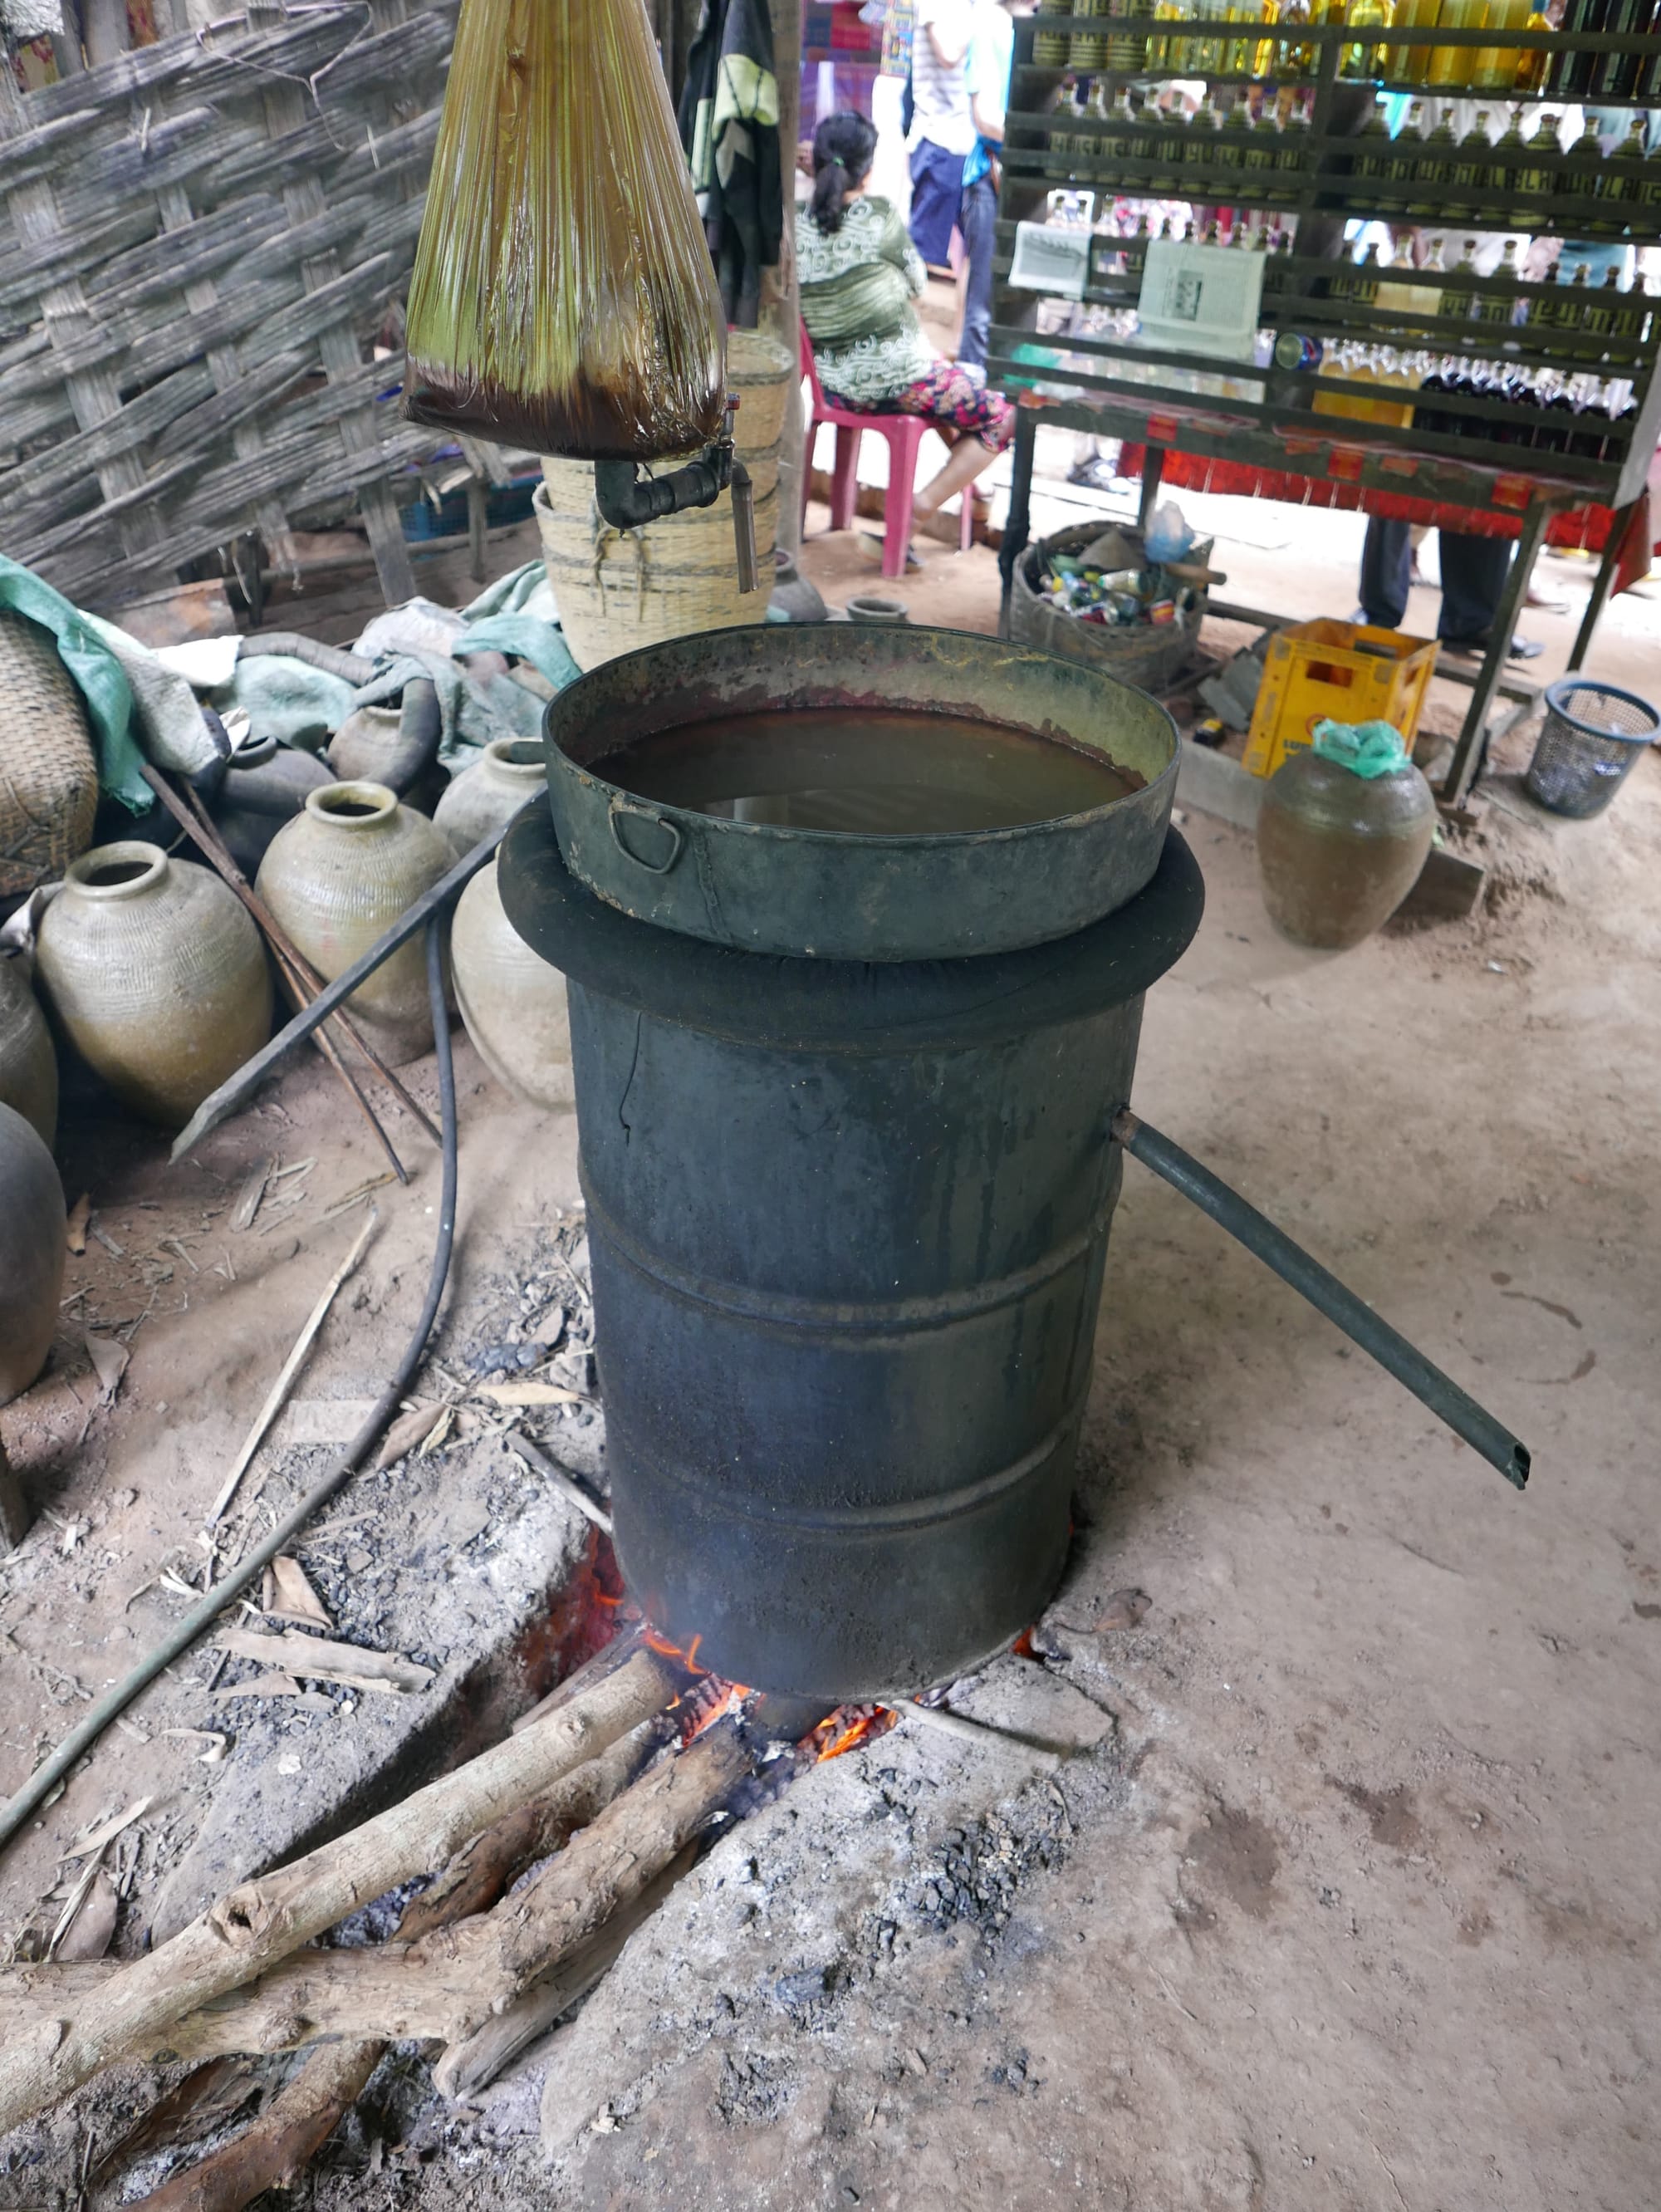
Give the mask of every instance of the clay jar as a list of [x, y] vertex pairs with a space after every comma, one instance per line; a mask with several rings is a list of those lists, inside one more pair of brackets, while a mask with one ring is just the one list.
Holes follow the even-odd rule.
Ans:
[[155, 846], [131, 840], [98, 848], [75, 861], [39, 926], [37, 965], [42, 994], [64, 1032], [94, 1071], [135, 1111], [167, 1127], [179, 1127], [209, 1094], [265, 1043], [270, 1030], [271, 989], [264, 946], [256, 927], [229, 888], [206, 868], [171, 858]]
[[[385, 786], [369, 781], [331, 784], [308, 793], [302, 811], [277, 832], [260, 867], [256, 888], [300, 951], [327, 981], [332, 981], [368, 949], [452, 865], [449, 842], [430, 820], [402, 805]], [[409, 1061], [430, 1050], [433, 1042], [422, 936], [417, 933], [352, 994], [348, 1005], [370, 1041], [392, 1065]]]
[[0, 1103], [22, 1115], [50, 1148], [55, 1138], [58, 1090], [56, 1059], [46, 1023], [31, 988], [27, 960], [0, 956]]
[[28, 1389], [45, 1363], [56, 1328], [65, 1263], [66, 1215], [62, 1187], [49, 1150], [27, 1121], [10, 1107], [0, 1105], [0, 1405]]
[[1282, 763], [1265, 788], [1257, 831], [1261, 888], [1270, 920], [1294, 943], [1322, 949], [1347, 949], [1360, 943], [1385, 922], [1413, 888], [1432, 845], [1435, 820], [1434, 799], [1422, 774], [1409, 763], [1385, 775], [1367, 779], [1310, 750], [1294, 754]]
[[458, 903], [452, 924], [451, 951], [457, 999], [469, 1036], [491, 1073], [504, 1086], [530, 1103], [547, 1108], [570, 1108], [573, 1102], [566, 985], [562, 973], [536, 954], [518, 934], [503, 910], [497, 887], [497, 864], [494, 860], [470, 880]]
[[505, 738], [488, 742], [478, 760], [452, 780], [433, 811], [434, 824], [445, 833], [458, 860], [496, 830], [506, 827], [528, 799], [546, 790], [547, 773], [542, 744], [531, 740]]
[[309, 751], [279, 745], [266, 737], [233, 752], [223, 782], [212, 810], [219, 834], [241, 869], [252, 878], [278, 829], [300, 808], [308, 792], [339, 780], [336, 772]]

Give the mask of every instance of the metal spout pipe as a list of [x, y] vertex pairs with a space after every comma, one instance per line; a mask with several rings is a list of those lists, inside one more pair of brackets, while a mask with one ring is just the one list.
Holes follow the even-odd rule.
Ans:
[[724, 489], [731, 487], [736, 563], [741, 593], [749, 593], [758, 588], [753, 490], [748, 469], [736, 456], [733, 426], [738, 402], [735, 396], [728, 399], [723, 435], [703, 453], [666, 476], [639, 477], [635, 462], [625, 460], [595, 461], [595, 503], [603, 520], [615, 530], [633, 530], [684, 509], [712, 505]]
[[1189, 1199], [1338, 1327], [1521, 1492], [1526, 1486], [1531, 1463], [1529, 1449], [1470, 1395], [1293, 1240], [1179, 1146], [1125, 1109], [1114, 1115], [1111, 1132], [1115, 1141]]

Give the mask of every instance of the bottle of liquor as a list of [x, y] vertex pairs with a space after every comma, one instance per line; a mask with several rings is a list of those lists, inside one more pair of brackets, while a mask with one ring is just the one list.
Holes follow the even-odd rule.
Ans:
[[[1383, 75], [1385, 80], [1422, 83], [1426, 82], [1434, 49], [1425, 46], [1405, 46], [1397, 45], [1382, 50], [1384, 58]], [[1441, 0], [1396, 0], [1394, 27], [1434, 26], [1440, 19]]]
[[1600, 233], [1619, 234], [1625, 228], [1627, 209], [1642, 204], [1646, 187], [1654, 173], [1646, 156], [1646, 118], [1640, 113], [1632, 117], [1627, 139], [1615, 149], [1597, 181], [1597, 195], [1608, 209], [1595, 226]]
[[[1476, 295], [1476, 314], [1477, 320], [1508, 324], [1512, 321], [1518, 303], [1514, 294], [1486, 293]], [[1507, 281], [1514, 286], [1519, 280], [1517, 240], [1508, 238], [1505, 243], [1501, 263], [1494, 273], [1494, 279]]]
[[1509, 125], [1494, 145], [1492, 181], [1502, 200], [1518, 189], [1527, 151], [1527, 143], [1521, 129], [1521, 109], [1513, 109]]
[[[1470, 83], [1476, 50], [1467, 46], [1447, 46], [1433, 48], [1427, 82], [1436, 87], [1459, 87]], [[1440, 28], [1470, 30], [1482, 29], [1486, 21], [1488, 0], [1442, 0], [1438, 19]]]
[[[1415, 185], [1425, 152], [1426, 142], [1424, 103], [1415, 100], [1411, 103], [1407, 118], [1395, 136], [1388, 173], [1388, 181], [1394, 187], [1409, 187]], [[1408, 203], [1404, 200], [1394, 203], [1406, 208]]]
[[1482, 188], [1487, 183], [1493, 148], [1490, 137], [1488, 111], [1478, 111], [1474, 125], [1459, 144], [1459, 158], [1452, 168], [1452, 192], [1446, 202], [1446, 211], [1450, 220], [1473, 221], [1482, 214]]
[[[1594, 96], [1619, 100], [1629, 99], [1635, 92], [1646, 66], [1646, 57], [1639, 53], [1610, 53], [1595, 56], [1590, 89]], [[1601, 27], [1605, 34], [1640, 34], [1648, 27], [1653, 11], [1653, 0], [1607, 0]]]
[[1217, 137], [1216, 158], [1223, 167], [1243, 171], [1250, 128], [1249, 114], [1244, 97], [1236, 97], [1222, 118]]
[[[1584, 310], [1582, 326], [1588, 341], [1585, 349], [1587, 357], [1603, 359], [1605, 355], [1607, 339], [1611, 335], [1619, 297], [1619, 285], [1617, 272], [1612, 268], [1607, 271], [1603, 286], [1591, 289]], [[1610, 296], [1611, 288], [1616, 295], [1613, 300]]]
[[[1661, 208], [1661, 141], [1646, 157], [1641, 174], [1637, 181], [1637, 203], [1646, 209]], [[1658, 98], [1661, 98], [1661, 82], [1658, 82], [1655, 90]], [[1658, 22], [1657, 36], [1661, 39], [1661, 22]], [[1661, 70], [1661, 59], [1652, 65]]]
[[[1475, 88], [1509, 90], [1514, 87], [1519, 58], [1519, 50], [1508, 46], [1478, 48], [1474, 53], [1469, 82]], [[1526, 27], [1531, 0], [1488, 0], [1483, 27], [1489, 29], [1520, 31]]]
[[1415, 179], [1415, 198], [1409, 202], [1409, 213], [1434, 216], [1447, 206], [1446, 193], [1454, 178], [1458, 143], [1451, 116], [1446, 113], [1426, 138]]
[[1149, 41], [1145, 26], [1153, 15], [1152, 0], [1112, 0], [1106, 64], [1112, 72], [1131, 75], [1140, 73], [1147, 63]]
[[1247, 191], [1256, 201], [1272, 205], [1276, 197], [1270, 177], [1277, 163], [1281, 128], [1270, 100], [1264, 96], [1244, 154]]
[[1307, 112], [1298, 103], [1294, 94], [1282, 118], [1282, 135], [1276, 166], [1276, 198], [1282, 205], [1295, 203], [1302, 189], [1310, 128]]
[[1282, 82], [1312, 76], [1316, 65], [1315, 49], [1312, 43], [1283, 34], [1309, 25], [1312, 20], [1311, 0], [1283, 0], [1277, 20], [1283, 35], [1276, 41], [1275, 74]]
[[1349, 296], [1359, 305], [1370, 306], [1376, 302], [1379, 294], [1379, 248], [1376, 242], [1369, 242], [1356, 266], [1356, 274], [1349, 285]]
[[[1443, 294], [1439, 312], [1443, 316], [1458, 319], [1470, 318], [1475, 303], [1475, 293], [1470, 289], [1457, 289], [1451, 283]], [[1452, 274], [1455, 280], [1462, 276], [1474, 278], [1476, 274], [1475, 261], [1478, 241], [1468, 238], [1464, 242], [1463, 252]]]
[[1540, 280], [1543, 285], [1550, 287], [1553, 295], [1532, 302], [1530, 320], [1538, 330], [1556, 330], [1563, 327], [1562, 269], [1560, 262], [1554, 262]]
[[[1587, 52], [1561, 48], [1552, 55], [1546, 88], [1554, 94], [1574, 97], [1588, 91], [1597, 58]], [[1603, 28], [1608, 0], [1567, 0], [1560, 27], [1562, 35], [1599, 33]]]
[[1381, 178], [1390, 174], [1391, 144], [1387, 120], [1383, 106], [1375, 104], [1356, 136], [1353, 172], [1359, 177]]
[[[1561, 152], [1558, 115], [1555, 112], [1543, 111], [1534, 132], [1527, 142], [1531, 156], [1555, 155]], [[1523, 193], [1544, 198], [1554, 195], [1559, 183], [1555, 168], [1529, 166], [1519, 171], [1516, 188]]]
[[[1548, 49], [1543, 47], [1520, 50], [1518, 54], [1514, 88], [1521, 94], [1537, 94], [1546, 88], [1548, 69], [1553, 58]], [[1529, 15], [1525, 27], [1529, 33], [1552, 33], [1553, 27], [1549, 15], [1537, 9]]]
[[[1380, 76], [1380, 50], [1372, 43], [1345, 44], [1341, 49], [1339, 71], [1345, 77], [1367, 80]], [[1349, 0], [1343, 18], [1349, 27], [1360, 30], [1392, 27], [1391, 0]]]
[[1185, 173], [1185, 191], [1191, 179], [1185, 173], [1203, 173], [1215, 168], [1218, 160], [1219, 118], [1208, 98], [1191, 120], [1182, 148], [1182, 164]]
[[1572, 357], [1578, 359], [1585, 349], [1577, 335], [1584, 330], [1589, 300], [1589, 264], [1583, 261], [1575, 265], [1571, 282], [1562, 300], [1556, 304], [1558, 325], [1569, 337], [1564, 350]]

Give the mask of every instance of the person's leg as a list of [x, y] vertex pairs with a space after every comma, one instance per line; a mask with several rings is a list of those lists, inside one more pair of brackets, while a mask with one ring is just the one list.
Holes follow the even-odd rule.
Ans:
[[1453, 644], [1488, 641], [1505, 587], [1513, 550], [1512, 539], [1452, 532], [1445, 529], [1439, 532], [1441, 578], [1441, 608], [1438, 628], [1439, 640]]
[[1409, 526], [1405, 523], [1373, 516], [1367, 522], [1361, 568], [1361, 607], [1367, 625], [1392, 629], [1399, 627], [1407, 610], [1411, 560]]
[[964, 192], [961, 221], [967, 260], [963, 334], [958, 354], [960, 363], [985, 370], [991, 319], [997, 198], [989, 176], [982, 176]]
[[964, 156], [953, 155], [925, 138], [914, 148], [911, 160], [912, 196], [908, 226], [913, 245], [923, 261], [931, 267], [943, 268], [949, 264], [952, 233], [958, 224], [963, 193], [961, 181]]
[[941, 471], [916, 494], [913, 502], [913, 515], [924, 519], [935, 514], [944, 503], [971, 483], [996, 458], [994, 452], [976, 436], [964, 435], [958, 440]]
[[913, 514], [928, 517], [985, 471], [1012, 439], [1015, 420], [1013, 405], [1003, 394], [988, 391], [979, 373], [943, 360], [896, 404], [961, 434], [943, 471], [916, 495]]

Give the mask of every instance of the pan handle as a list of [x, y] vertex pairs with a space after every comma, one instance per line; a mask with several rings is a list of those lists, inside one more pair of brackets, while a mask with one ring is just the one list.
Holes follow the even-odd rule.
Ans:
[[1184, 1150], [1125, 1108], [1112, 1116], [1112, 1139], [1189, 1199], [1314, 1305], [1520, 1491], [1526, 1487], [1531, 1465], [1530, 1450], [1442, 1371], [1287, 1235]]
[[[684, 836], [678, 824], [649, 807], [615, 796], [609, 804], [608, 820], [611, 837], [619, 852], [630, 862], [652, 875], [666, 875], [673, 869], [683, 849]], [[619, 830], [619, 817], [625, 815], [640, 817], [668, 832], [671, 841], [666, 858], [658, 862], [649, 861], [630, 848]]]

